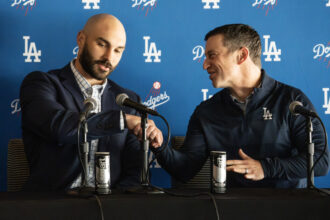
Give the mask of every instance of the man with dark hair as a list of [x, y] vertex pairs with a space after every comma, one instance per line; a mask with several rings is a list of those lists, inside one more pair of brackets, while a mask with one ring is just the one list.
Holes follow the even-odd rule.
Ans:
[[[126, 34], [123, 24], [115, 17], [108, 14], [99, 14], [91, 17], [77, 36], [77, 41], [79, 48], [77, 59], [74, 59], [62, 69], [53, 70], [46, 73], [35, 71], [26, 76], [21, 86], [20, 96], [22, 112], [22, 124], [24, 145], [30, 167], [30, 177], [24, 189], [31, 191], [40, 190], [65, 190], [79, 187], [82, 182], [82, 169], [79, 158], [77, 142], [78, 124], [85, 99], [91, 98], [95, 100], [96, 106], [92, 116], [87, 119], [88, 129], [88, 140], [90, 144], [90, 154], [88, 167], [89, 171], [87, 186], [94, 187], [94, 153], [98, 151], [110, 152], [111, 176], [111, 186], [131, 186], [139, 184], [142, 161], [140, 144], [136, 136], [127, 130], [139, 129], [140, 119], [134, 109], [122, 108], [116, 104], [115, 99], [118, 94], [125, 93], [134, 101], [139, 102], [140, 98], [136, 93], [123, 88], [107, 78], [118, 64], [125, 48], [126, 40]], [[147, 133], [151, 146], [159, 146], [163, 140], [162, 134], [150, 119]], [[127, 113], [125, 117], [121, 110]]]
[[254, 29], [246, 25], [242, 24], [235, 25], [225, 25], [214, 29], [208, 33], [206, 35], [204, 39], [206, 41], [211, 37], [215, 35], [219, 35], [219, 34], [223, 35], [223, 45], [231, 52], [238, 50], [244, 46], [248, 48], [250, 52], [250, 57], [255, 64], [261, 69], [261, 43], [259, 35]]
[[[219, 27], [209, 32], [205, 37], [206, 43], [205, 54], [206, 58], [202, 66], [208, 72], [210, 80], [215, 88], [224, 88], [208, 100], [202, 102], [195, 110], [190, 120], [183, 148], [179, 150], [165, 149], [161, 152], [159, 148], [153, 149], [159, 163], [171, 174], [179, 180], [186, 181], [193, 177], [202, 167], [211, 151], [227, 151], [227, 187], [265, 187], [288, 188], [302, 187], [306, 186], [306, 154], [307, 150], [306, 143], [305, 118], [301, 115], [297, 116], [289, 112], [289, 104], [296, 100], [301, 102], [307, 108], [315, 111], [311, 102], [300, 90], [284, 84], [273, 79], [261, 68], [261, 47], [260, 38], [257, 32], [249, 26], [242, 24], [232, 24]], [[315, 144], [315, 152], [314, 161], [319, 158], [324, 148], [324, 134], [321, 125], [317, 120], [313, 118], [313, 140]], [[315, 167], [315, 176], [327, 175], [329, 168], [329, 155], [328, 148]]]

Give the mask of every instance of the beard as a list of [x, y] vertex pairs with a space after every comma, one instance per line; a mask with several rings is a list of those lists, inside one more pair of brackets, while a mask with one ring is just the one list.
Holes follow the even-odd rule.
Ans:
[[[83, 48], [81, 55], [79, 58], [79, 61], [86, 73], [88, 74], [95, 79], [100, 80], [105, 80], [110, 73], [112, 73], [116, 67], [116, 66], [113, 67], [111, 63], [107, 59], [99, 60], [94, 60], [89, 50], [88, 51], [88, 47], [87, 43], [86, 43]], [[104, 71], [98, 68], [97, 64], [101, 64], [109, 68], [109, 71]]]

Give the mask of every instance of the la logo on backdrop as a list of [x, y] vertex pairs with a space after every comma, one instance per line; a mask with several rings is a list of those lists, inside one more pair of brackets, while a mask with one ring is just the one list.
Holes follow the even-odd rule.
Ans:
[[[40, 55], [41, 57], [41, 50], [37, 50], [36, 43], [34, 42], [29, 42], [30, 38], [30, 36], [23, 36], [23, 38], [25, 45], [25, 50], [23, 54], [23, 56], [25, 56], [26, 57], [25, 62], [28, 63], [34, 62], [37, 63], [41, 62]], [[31, 57], [35, 57], [34, 58], [32, 61]]]
[[34, 6], [35, 8], [36, 4], [36, 0], [12, 0], [12, 2], [11, 7], [15, 7], [16, 9], [20, 9], [24, 11], [25, 9], [25, 16], [26, 16], [28, 11], [30, 10], [31, 11]]
[[100, 4], [100, 0], [82, 0], [82, 3], [85, 4], [84, 7], [85, 10], [92, 10], [90, 9], [96, 10], [100, 9], [99, 2]]
[[328, 0], [327, 4], [326, 2], [326, 7], [330, 7], [330, 0]]
[[261, 8], [262, 10], [266, 10], [266, 15], [265, 13], [266, 17], [268, 13], [270, 8], [273, 10], [276, 5], [277, 7], [277, 0], [255, 0], [255, 1], [252, 5], [252, 7], [255, 7], [259, 9]]
[[157, 5], [157, 0], [130, 0], [133, 2], [132, 7], [133, 8], [137, 8], [137, 10], [139, 10], [141, 9], [143, 12], [145, 8], [146, 9], [145, 16], [147, 16], [150, 9], [151, 12]]
[[[274, 61], [276, 62], [281, 61], [280, 57], [281, 53], [281, 49], [277, 49], [276, 43], [275, 41], [271, 41], [269, 42], [270, 35], [263, 35], [263, 37], [265, 40], [264, 44], [265, 46], [264, 50], [263, 55], [266, 56], [265, 61], [268, 62]], [[271, 56], [275, 56], [273, 58], [273, 60]]]
[[220, 0], [201, 0], [202, 3], [204, 3], [203, 9], [220, 9], [219, 2], [220, 4]]
[[[150, 108], [155, 110], [155, 108], [160, 106], [170, 101], [170, 97], [169, 94], [168, 96], [166, 91], [162, 92], [161, 91], [161, 83], [157, 81], [156, 80], [153, 84], [153, 85], [145, 99], [146, 100], [142, 103], [146, 106]], [[161, 167], [156, 160], [151, 166], [153, 167], [151, 168], [161, 168]], [[151, 162], [153, 158], [154, 157], [152, 152], [150, 150], [149, 158], [149, 162]]]
[[323, 43], [316, 44], [313, 48], [314, 55], [313, 59], [318, 61], [327, 63], [327, 68], [329, 68], [330, 66], [330, 41], [326, 44], [321, 44]]
[[322, 106], [325, 110], [326, 108], [325, 113], [326, 114], [330, 114], [330, 97], [328, 91], [329, 93], [330, 88], [324, 88], [322, 89], [324, 93], [324, 105]]
[[[161, 58], [161, 50], [157, 50], [156, 43], [151, 41], [149, 45], [150, 36], [144, 36], [143, 38], [145, 42], [145, 51], [142, 55], [146, 57], [145, 62], [148, 63], [154, 62], [156, 63], [160, 63], [161, 61], [160, 56]], [[154, 58], [152, 61], [151, 57], [155, 57]]]

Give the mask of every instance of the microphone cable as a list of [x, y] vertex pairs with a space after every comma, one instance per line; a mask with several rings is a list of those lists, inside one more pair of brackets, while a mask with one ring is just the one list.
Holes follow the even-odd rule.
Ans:
[[[81, 166], [83, 170], [83, 174], [86, 175], [86, 169], [82, 160], [82, 156], [80, 145], [80, 131], [82, 122], [79, 122], [78, 124], [77, 137], [77, 141], [78, 151], [79, 159]], [[98, 205], [101, 218], [101, 220], [104, 220], [104, 213], [101, 200], [100, 200], [99, 196], [94, 193], [92, 195], [96, 200]], [[81, 176], [81, 181], [83, 181], [83, 176]], [[91, 195], [87, 195], [89, 199], [91, 196]], [[83, 122], [87, 123], [86, 121]], [[79, 191], [78, 194], [79, 196]], [[87, 196], [82, 196], [85, 197]]]
[[217, 220], [220, 220], [220, 216], [218, 208], [215, 197], [212, 193], [208, 192], [189, 193], [179, 193], [173, 192], [169, 190], [159, 187], [152, 185], [150, 185], [151, 187], [156, 189], [159, 190], [163, 191], [167, 194], [172, 196], [181, 197], [191, 198], [192, 197], [196, 197], [200, 196], [205, 195], [209, 196], [212, 201], [213, 205], [215, 209]]
[[101, 216], [101, 220], [104, 220], [104, 214], [102, 204], [100, 199], [98, 195], [94, 194], [94, 196], [98, 204], [100, 211]]
[[[80, 162], [83, 172], [84, 175], [86, 175], [86, 167], [85, 169], [84, 164], [82, 160], [82, 155], [80, 145], [80, 131], [82, 122], [80, 122], [78, 123], [77, 138], [77, 143], [79, 158]], [[83, 177], [81, 177], [81, 181], [83, 181]]]
[[[163, 116], [159, 114], [158, 116], [164, 121], [167, 127], [167, 132], [168, 134], [165, 144], [162, 149], [158, 152], [156, 153], [158, 154], [162, 152], [166, 148], [167, 148], [170, 141], [171, 133], [169, 124], [167, 120]], [[150, 171], [150, 167], [152, 164], [156, 159], [156, 155], [154, 155], [154, 158], [149, 162], [148, 167], [146, 174], [146, 177], [149, 177]], [[145, 178], [149, 181], [149, 185], [150, 185], [150, 181], [149, 178]]]
[[[214, 195], [208, 192], [196, 193], [192, 193], [188, 194], [178, 193], [172, 192], [163, 188], [155, 186], [150, 184], [150, 179], [148, 178], [146, 179], [149, 181], [148, 185], [152, 188], [162, 191], [167, 194], [172, 196], [183, 197], [197, 197], [202, 195], [206, 195], [210, 197], [214, 206], [217, 218], [217, 220], [220, 220], [220, 217], [218, 208]], [[167, 137], [165, 144], [161, 150], [156, 153], [158, 154], [165, 150], [165, 148], [167, 148], [170, 141], [171, 133], [169, 124], [167, 120], [163, 116], [159, 114], [158, 116], [163, 119], [167, 127], [168, 136]], [[146, 172], [146, 177], [149, 177], [150, 169], [150, 167], [152, 164], [156, 159], [156, 155], [155, 155], [148, 165], [147, 174]]]

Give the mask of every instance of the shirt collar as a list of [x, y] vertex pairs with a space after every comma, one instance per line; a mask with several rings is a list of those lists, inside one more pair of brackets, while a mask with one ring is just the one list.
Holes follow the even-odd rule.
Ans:
[[74, 63], [76, 59], [73, 59], [70, 63], [70, 65], [71, 69], [74, 74], [76, 80], [81, 90], [85, 97], [91, 97], [93, 90], [93, 88], [98, 89], [100, 94], [102, 95], [107, 84], [108, 80], [106, 79], [104, 83], [101, 85], [97, 85], [91, 86], [90, 84], [85, 78], [76, 68], [74, 64]]

